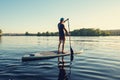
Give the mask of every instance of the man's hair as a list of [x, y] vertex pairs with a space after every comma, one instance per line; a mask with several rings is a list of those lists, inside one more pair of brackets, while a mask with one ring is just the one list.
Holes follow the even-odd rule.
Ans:
[[60, 18], [60, 22], [64, 21], [64, 18]]

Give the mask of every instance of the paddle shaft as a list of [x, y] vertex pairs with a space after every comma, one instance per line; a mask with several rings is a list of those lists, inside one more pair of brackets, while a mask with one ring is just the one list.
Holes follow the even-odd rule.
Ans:
[[[69, 38], [70, 50], [71, 54], [70, 58], [72, 62], [74, 57], [73, 54], [74, 54], [73, 50], [71, 46], [71, 37], [69, 33]], [[70, 29], [69, 20], [68, 18], [68, 28], [70, 34]]]
[[[69, 33], [69, 42], [71, 48], [71, 37]], [[69, 19], [68, 21], [68, 28], [70, 34], [70, 28]]]

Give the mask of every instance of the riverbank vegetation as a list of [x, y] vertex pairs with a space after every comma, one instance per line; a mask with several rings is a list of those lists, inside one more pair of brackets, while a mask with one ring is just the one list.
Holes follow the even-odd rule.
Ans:
[[[87, 28], [83, 28], [81, 29], [77, 29], [70, 32], [71, 36], [109, 36], [110, 34], [110, 32], [101, 30], [99, 29]], [[48, 32], [41, 32], [43, 33], [39, 32], [36, 34], [32, 34], [28, 32], [25, 33], [26, 36], [36, 36], [34, 35], [39, 36], [58, 36], [58, 32], [50, 32], [46, 31]]]

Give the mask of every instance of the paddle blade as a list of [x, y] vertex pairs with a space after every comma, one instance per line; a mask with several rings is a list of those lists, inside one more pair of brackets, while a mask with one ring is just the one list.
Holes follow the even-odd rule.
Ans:
[[74, 57], [74, 52], [72, 48], [70, 46], [71, 57], [71, 61], [73, 61]]

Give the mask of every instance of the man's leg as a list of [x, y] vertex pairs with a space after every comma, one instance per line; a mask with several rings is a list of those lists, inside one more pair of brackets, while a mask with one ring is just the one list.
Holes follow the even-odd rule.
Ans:
[[58, 49], [58, 54], [60, 51], [61, 40], [59, 40]]
[[62, 53], [64, 53], [64, 48], [65, 40], [63, 40], [62, 45]]

